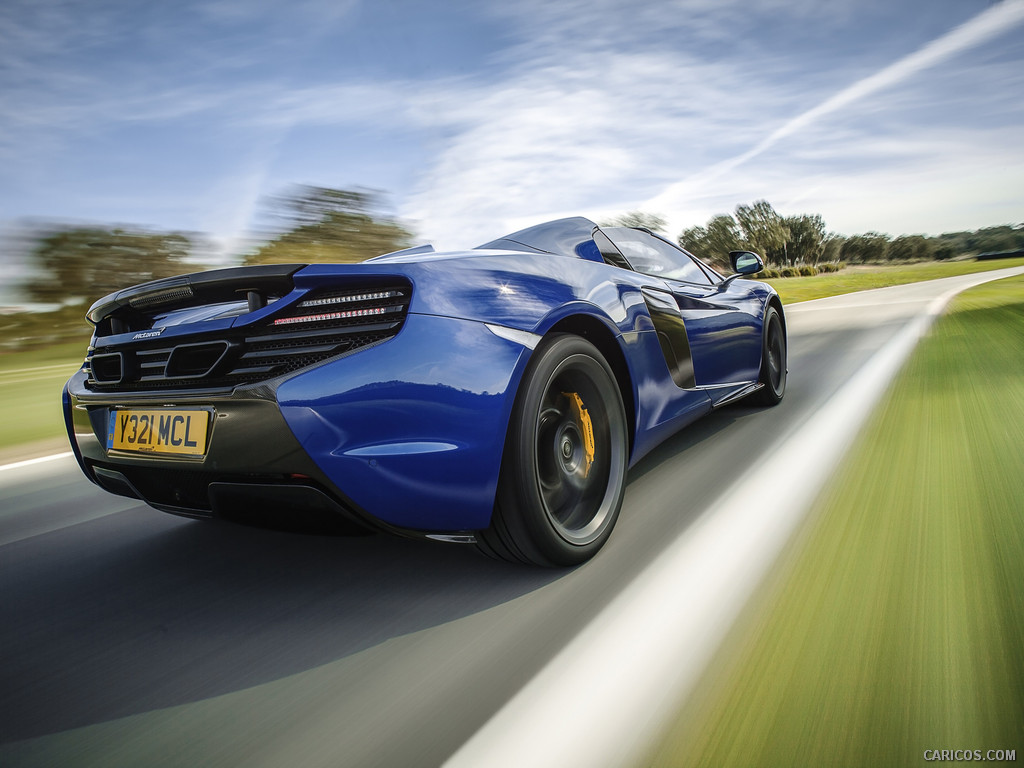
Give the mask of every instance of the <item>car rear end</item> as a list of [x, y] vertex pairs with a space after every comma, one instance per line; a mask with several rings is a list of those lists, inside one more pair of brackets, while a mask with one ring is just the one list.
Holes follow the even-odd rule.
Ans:
[[340, 281], [296, 281], [303, 265], [273, 265], [197, 273], [135, 286], [98, 301], [88, 313], [96, 331], [83, 366], [67, 383], [64, 395], [65, 418], [74, 451], [86, 476], [110, 492], [138, 498], [157, 508], [188, 516], [259, 520], [264, 515], [283, 509], [349, 521], [353, 526], [378, 526], [382, 524], [349, 500], [299, 442], [288, 425], [276, 397], [280, 385], [303, 372], [384, 343], [398, 336], [407, 318], [413, 285], [399, 274], [354, 273]]

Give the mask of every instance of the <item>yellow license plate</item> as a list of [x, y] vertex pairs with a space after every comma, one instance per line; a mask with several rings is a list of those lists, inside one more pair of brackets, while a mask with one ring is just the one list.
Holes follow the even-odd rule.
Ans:
[[208, 410], [152, 409], [134, 409], [116, 409], [111, 411], [107, 439], [107, 450], [113, 449], [164, 455], [205, 455], [210, 415]]

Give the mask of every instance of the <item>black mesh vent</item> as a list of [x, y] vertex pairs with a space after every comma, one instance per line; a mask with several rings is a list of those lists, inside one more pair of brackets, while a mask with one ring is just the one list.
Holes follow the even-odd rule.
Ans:
[[174, 378], [201, 377], [207, 375], [219, 362], [230, 348], [230, 344], [224, 340], [204, 343], [179, 345], [174, 348], [166, 363], [164, 370], [167, 377]]
[[234, 386], [268, 380], [389, 339], [399, 332], [408, 311], [411, 289], [407, 283], [391, 283], [342, 291], [313, 293], [302, 300], [281, 309], [260, 325], [237, 330], [230, 333], [200, 334], [182, 338], [174, 346], [144, 341], [114, 346], [98, 346], [90, 360], [88, 388], [101, 392], [147, 391], [169, 389], [226, 389]]
[[92, 377], [97, 381], [108, 383], [118, 383], [122, 378], [122, 354], [118, 352], [107, 354], [93, 355], [90, 361]]

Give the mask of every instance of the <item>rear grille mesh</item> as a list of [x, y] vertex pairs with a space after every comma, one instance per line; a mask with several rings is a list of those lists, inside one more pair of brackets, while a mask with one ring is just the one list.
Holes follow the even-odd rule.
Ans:
[[281, 309], [262, 324], [225, 332], [178, 337], [173, 345], [147, 343], [99, 346], [94, 351], [86, 368], [89, 388], [99, 392], [145, 391], [169, 389], [224, 388], [263, 381], [296, 371], [391, 338], [401, 329], [408, 311], [412, 287], [405, 283], [363, 286], [344, 291], [312, 293], [302, 301]]

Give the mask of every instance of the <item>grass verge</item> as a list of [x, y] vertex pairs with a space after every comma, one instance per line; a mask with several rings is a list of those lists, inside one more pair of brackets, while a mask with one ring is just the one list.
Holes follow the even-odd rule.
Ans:
[[4, 428], [0, 434], [0, 450], [51, 438], [56, 438], [65, 434], [61, 407], [61, 391], [65, 382], [81, 363], [85, 353], [85, 345], [79, 342], [51, 346], [42, 349], [0, 354], [0, 402], [4, 403]]
[[1024, 753], [1024, 495], [1024, 353], [1024, 278], [1016, 277], [974, 288], [960, 295], [915, 352], [829, 488], [821, 496], [806, 526], [748, 609], [682, 711], [673, 731], [645, 766], [849, 765], [909, 765], [921, 763], [928, 749], [1014, 749]]
[[776, 289], [784, 303], [791, 303], [863, 290], [890, 286], [1024, 265], [1024, 258], [987, 261], [928, 262], [924, 263], [892, 266], [884, 265], [873, 265], [861, 267], [850, 267], [838, 273], [821, 274], [810, 277], [778, 278], [765, 281]]

